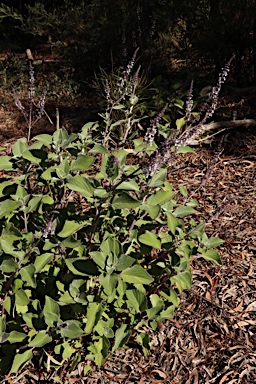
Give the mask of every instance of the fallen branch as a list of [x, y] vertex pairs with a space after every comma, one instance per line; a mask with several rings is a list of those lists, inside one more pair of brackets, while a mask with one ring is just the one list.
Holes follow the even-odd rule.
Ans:
[[[224, 121], [216, 122], [212, 122], [208, 124], [203, 125], [197, 133], [188, 140], [187, 144], [190, 145], [197, 145], [202, 142], [209, 144], [211, 141], [211, 137], [216, 135], [223, 131], [242, 127], [247, 128], [251, 127], [256, 126], [256, 120], [252, 119], [243, 119], [245, 120]], [[211, 132], [213, 134], [208, 134]]]

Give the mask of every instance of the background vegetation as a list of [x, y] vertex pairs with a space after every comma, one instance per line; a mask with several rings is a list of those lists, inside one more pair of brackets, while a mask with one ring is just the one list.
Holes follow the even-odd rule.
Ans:
[[[191, 79], [196, 73], [209, 72], [209, 68], [215, 67], [217, 75], [221, 66], [234, 54], [236, 55], [235, 78], [238, 85], [251, 83], [255, 78], [256, 55], [256, 5], [254, 0], [231, 1], [209, 0], [186, 1], [182, 0], [114, 0], [110, 2], [106, 0], [68, 0], [60, 1], [56, 0], [30, 1], [22, 0], [13, 2], [8, 0], [1, 2], [0, 13], [0, 31], [2, 44], [6, 50], [15, 48], [22, 51], [26, 48], [37, 50], [42, 43], [58, 54], [74, 69], [76, 77], [83, 80], [100, 66], [107, 71], [113, 66], [126, 64], [136, 48], [140, 47], [141, 60], [149, 76], [158, 75], [169, 78], [179, 68]], [[183, 65], [179, 65], [182, 59]]]

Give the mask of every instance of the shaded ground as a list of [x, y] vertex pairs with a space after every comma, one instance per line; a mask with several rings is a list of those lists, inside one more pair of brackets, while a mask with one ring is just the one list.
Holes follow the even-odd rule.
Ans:
[[[87, 362], [81, 362], [76, 371], [69, 375], [67, 365], [53, 372], [48, 372], [46, 367], [40, 372], [30, 365], [26, 366], [20, 376], [7, 378], [1, 383], [49, 383], [60, 382], [64, 384], [73, 383], [99, 383], [176, 384], [208, 384], [256, 383], [256, 219], [255, 197], [256, 185], [256, 132], [248, 129], [231, 132], [225, 141], [223, 150], [210, 178], [204, 186], [199, 188], [204, 176], [209, 168], [214, 157], [215, 149], [207, 147], [197, 148], [194, 154], [174, 162], [169, 168], [169, 179], [175, 187], [179, 184], [185, 185], [191, 195], [199, 201], [200, 220], [207, 223], [206, 229], [209, 235], [221, 237], [226, 242], [219, 248], [224, 266], [218, 267], [211, 263], [194, 257], [191, 261], [193, 272], [193, 288], [180, 295], [181, 307], [176, 313], [175, 317], [159, 325], [158, 333], [152, 333], [152, 353], [150, 357], [145, 358], [139, 349], [129, 348], [120, 351], [106, 362], [101, 369], [93, 368], [86, 379], [82, 378], [83, 367]], [[12, 144], [16, 138], [27, 134], [23, 118], [18, 111], [2, 109], [0, 113], [0, 144], [7, 143]], [[86, 111], [79, 107], [72, 116], [64, 105], [62, 125], [71, 130], [79, 128], [87, 121]], [[43, 121], [33, 133], [52, 131], [56, 128]], [[49, 113], [54, 117], [54, 106]]]

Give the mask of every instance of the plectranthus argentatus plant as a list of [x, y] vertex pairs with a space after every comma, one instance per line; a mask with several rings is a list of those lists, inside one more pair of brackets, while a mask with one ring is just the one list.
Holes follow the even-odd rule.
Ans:
[[[186, 115], [189, 128], [168, 137], [157, 146], [154, 140], [159, 122], [167, 107], [162, 110], [146, 131], [145, 138], [135, 137], [132, 150], [114, 145], [113, 124], [120, 125], [112, 113], [115, 105], [124, 110], [128, 105], [128, 113], [121, 127], [135, 127], [138, 122], [131, 118], [133, 102], [127, 94], [136, 95], [137, 76], [132, 75], [133, 59], [126, 72], [127, 84], [118, 83], [124, 93], [118, 91], [117, 104], [111, 102], [113, 93], [106, 82], [107, 111], [110, 115], [103, 115], [103, 122], [89, 122], [77, 133], [69, 133], [64, 129], [58, 129], [52, 134], [39, 134], [31, 139], [21, 138], [14, 143], [11, 154], [0, 153], [0, 303], [0, 331], [1, 345], [0, 368], [2, 375], [17, 374], [25, 364], [32, 360], [33, 364], [56, 370], [65, 360], [70, 371], [75, 370], [80, 361], [85, 361], [84, 376], [90, 371], [93, 363], [99, 366], [131, 339], [140, 344], [145, 354], [150, 355], [150, 334], [157, 331], [157, 324], [173, 316], [180, 305], [179, 293], [192, 286], [191, 257], [201, 258], [216, 264], [216, 268], [222, 263], [216, 248], [224, 242], [217, 237], [209, 237], [196, 209], [198, 202], [188, 198], [188, 191], [180, 184], [178, 193], [185, 198], [183, 203], [176, 201], [176, 193], [168, 179], [166, 163], [170, 160], [213, 112], [216, 107], [216, 97], [229, 69], [230, 62], [224, 68], [217, 87], [212, 92], [212, 103], [200, 121], [192, 122], [189, 115], [192, 102], [192, 86], [189, 92]], [[119, 101], [126, 94], [121, 107]], [[32, 86], [34, 81], [30, 71]]]

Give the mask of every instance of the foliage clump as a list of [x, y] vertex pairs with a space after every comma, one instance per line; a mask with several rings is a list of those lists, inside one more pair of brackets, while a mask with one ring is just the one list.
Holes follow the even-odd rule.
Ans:
[[[44, 134], [17, 140], [13, 146], [11, 156], [1, 155], [0, 168], [3, 173], [0, 180], [0, 294], [1, 300], [0, 335], [2, 344], [1, 359], [1, 373], [11, 372], [16, 374], [24, 364], [34, 358], [55, 367], [61, 366], [63, 360], [73, 357], [72, 371], [82, 358], [88, 361], [85, 373], [90, 369], [90, 360], [100, 367], [109, 355], [125, 345], [133, 336], [147, 355], [150, 351], [150, 342], [147, 329], [156, 329], [158, 323], [173, 316], [179, 305], [178, 293], [191, 287], [190, 256], [196, 255], [220, 265], [221, 261], [218, 253], [214, 248], [223, 242], [217, 238], [208, 238], [204, 230], [204, 225], [195, 221], [197, 202], [188, 198], [186, 189], [180, 185], [179, 192], [184, 198], [183, 204], [177, 202], [173, 188], [167, 177], [166, 159], [163, 155], [163, 145], [158, 147], [154, 140], [155, 132], [164, 109], [147, 130], [145, 138], [132, 138], [133, 128], [138, 121], [133, 118], [133, 108], [139, 100], [136, 94], [138, 72], [131, 76], [127, 66], [124, 88], [119, 87], [121, 100], [114, 100], [106, 82], [107, 108], [101, 123], [87, 123], [79, 133], [70, 134], [64, 129], [57, 129], [52, 135]], [[182, 152], [190, 151], [183, 140], [173, 141], [167, 136], [164, 147], [175, 155], [182, 147]], [[123, 110], [125, 118], [115, 122], [112, 111]], [[122, 127], [123, 136], [120, 146], [116, 138], [116, 127]], [[124, 144], [128, 141], [132, 149], [132, 158]], [[122, 98], [123, 88], [126, 93]]]

